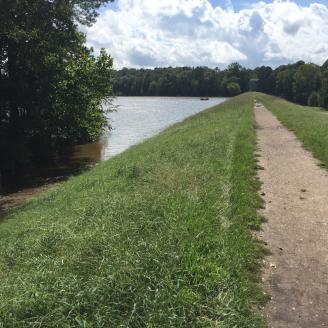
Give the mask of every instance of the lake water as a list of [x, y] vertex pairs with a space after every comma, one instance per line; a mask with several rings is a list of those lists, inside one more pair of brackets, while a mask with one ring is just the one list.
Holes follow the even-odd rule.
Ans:
[[[36, 166], [32, 162], [30, 166], [22, 168], [21, 176], [14, 179], [5, 188], [8, 194], [20, 190], [20, 197], [30, 192], [31, 187], [37, 186], [35, 193], [38, 192], [40, 186], [58, 181], [62, 181], [72, 174], [78, 174], [87, 166], [95, 164], [108, 159], [128, 149], [129, 147], [157, 134], [164, 129], [173, 124], [213, 106], [224, 102], [226, 98], [211, 98], [206, 101], [202, 101], [198, 98], [154, 97], [119, 97], [114, 100], [114, 105], [117, 106], [117, 111], [108, 114], [108, 118], [112, 126], [112, 130], [105, 133], [98, 142], [82, 145], [78, 145], [68, 149], [62, 156], [57, 156], [51, 164], [39, 164]], [[0, 211], [1, 209], [1, 198], [0, 200]]]
[[104, 161], [122, 152], [131, 146], [157, 134], [164, 129], [173, 124], [213, 106], [224, 102], [226, 98], [211, 98], [207, 101], [202, 101], [198, 98], [166, 97], [119, 97], [114, 100], [114, 105], [118, 106], [118, 110], [109, 114], [108, 116], [112, 126], [112, 130], [105, 133], [99, 142], [75, 147], [72, 157], [75, 160], [91, 158], [94, 162]]

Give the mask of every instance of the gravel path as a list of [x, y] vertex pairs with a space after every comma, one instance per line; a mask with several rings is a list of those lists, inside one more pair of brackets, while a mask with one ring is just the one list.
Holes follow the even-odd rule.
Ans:
[[267, 220], [258, 236], [267, 244], [272, 254], [267, 257], [263, 274], [265, 289], [273, 297], [264, 310], [271, 327], [305, 328], [328, 327], [328, 172], [319, 167], [317, 162], [308, 151], [304, 149], [293, 133], [289, 131], [276, 119], [274, 115], [258, 103], [255, 109], [258, 131], [259, 164], [263, 169], [259, 170], [258, 175], [263, 184], [261, 194], [266, 203], [266, 208], [260, 212]]

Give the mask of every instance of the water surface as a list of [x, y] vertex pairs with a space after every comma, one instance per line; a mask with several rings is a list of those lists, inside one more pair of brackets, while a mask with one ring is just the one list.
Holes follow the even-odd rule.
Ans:
[[92, 144], [76, 146], [72, 155], [72, 159], [77, 160], [88, 157], [94, 161], [97, 162], [106, 160], [128, 149], [129, 147], [157, 134], [164, 129], [173, 124], [213, 106], [224, 102], [226, 98], [211, 98], [207, 101], [202, 101], [198, 98], [166, 97], [119, 97], [115, 99], [114, 105], [118, 106], [118, 110], [109, 114], [108, 117], [112, 126], [112, 130], [105, 133], [99, 142]]
[[[18, 199], [24, 199], [32, 194], [38, 193], [40, 187], [44, 188], [45, 185], [51, 185], [55, 182], [64, 180], [68, 177], [74, 174], [78, 174], [88, 166], [108, 159], [128, 149], [129, 147], [155, 135], [169, 126], [213, 106], [224, 102], [226, 98], [212, 98], [207, 101], [202, 101], [198, 98], [156, 97], [119, 97], [114, 100], [114, 105], [117, 106], [117, 111], [108, 114], [108, 118], [112, 126], [112, 130], [104, 133], [98, 142], [70, 147], [61, 155], [55, 157], [51, 163], [35, 163], [31, 162], [30, 165], [22, 168], [21, 176], [13, 179], [8, 185], [4, 186], [7, 193], [12, 194], [17, 191], [20, 191]], [[0, 211], [3, 206], [4, 199], [0, 200]], [[14, 205], [17, 197], [13, 195], [13, 203]]]

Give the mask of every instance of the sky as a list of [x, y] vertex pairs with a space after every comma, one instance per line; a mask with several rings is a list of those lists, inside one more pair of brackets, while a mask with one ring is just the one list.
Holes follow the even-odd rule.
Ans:
[[232, 62], [238, 62], [244, 66], [252, 68], [263, 65], [276, 66], [301, 60], [321, 64], [328, 59], [328, 0], [315, 1], [305, 0], [269, 0], [263, 1], [241, 0], [237, 1], [231, 0], [117, 0], [100, 9], [98, 20], [93, 26], [83, 29], [87, 36], [87, 43], [97, 51], [103, 47], [113, 56], [115, 68], [129, 67], [144, 68], [174, 66], [204, 66], [224, 68]]

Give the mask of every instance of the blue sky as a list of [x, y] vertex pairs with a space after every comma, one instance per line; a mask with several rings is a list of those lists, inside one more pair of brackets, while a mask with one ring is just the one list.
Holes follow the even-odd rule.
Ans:
[[230, 63], [236, 61], [247, 67], [254, 67], [262, 65], [275, 66], [300, 60], [322, 64], [328, 57], [328, 0], [284, 0], [260, 1], [242, 0], [238, 1], [220, 0], [118, 0], [101, 9], [97, 22], [91, 27], [84, 30], [87, 36], [88, 45], [93, 47], [97, 52], [101, 47], [106, 48], [113, 58], [115, 67], [196, 66], [225, 67]]
[[[243, 9], [248, 8], [254, 4], [258, 3], [260, 1], [244, 0], [235, 1], [233, 0], [229, 1], [227, 0], [210, 0], [209, 2], [211, 3], [213, 7], [215, 7], [219, 6], [225, 8], [227, 8], [230, 1], [233, 5], [234, 9], [238, 11], [239, 10]], [[296, 0], [293, 2], [295, 2], [299, 5], [304, 6], [308, 6], [312, 3], [316, 2], [321, 4], [328, 5], [328, 0], [319, 0], [315, 1], [311, 0]], [[102, 13], [106, 7], [108, 8], [117, 9], [117, 5], [120, 0], [116, 0], [112, 3], [111, 3], [104, 8], [100, 9]], [[264, 2], [268, 3], [273, 2], [270, 0], [261, 0]]]
[[[252, 4], [257, 3], [260, 1], [244, 0], [240, 0], [238, 1], [231, 1], [235, 10], [245, 9], [246, 8], [250, 7]], [[328, 5], [328, 0], [320, 1], [321, 0], [316, 1], [306, 0], [297, 0], [296, 3], [302, 6], [307, 6], [315, 2]], [[209, 1], [211, 2], [213, 6], [217, 6], [226, 7], [227, 5], [227, 1], [225, 0], [213, 0]], [[264, 2], [269, 3], [273, 1], [265, 0], [261, 0]]]

